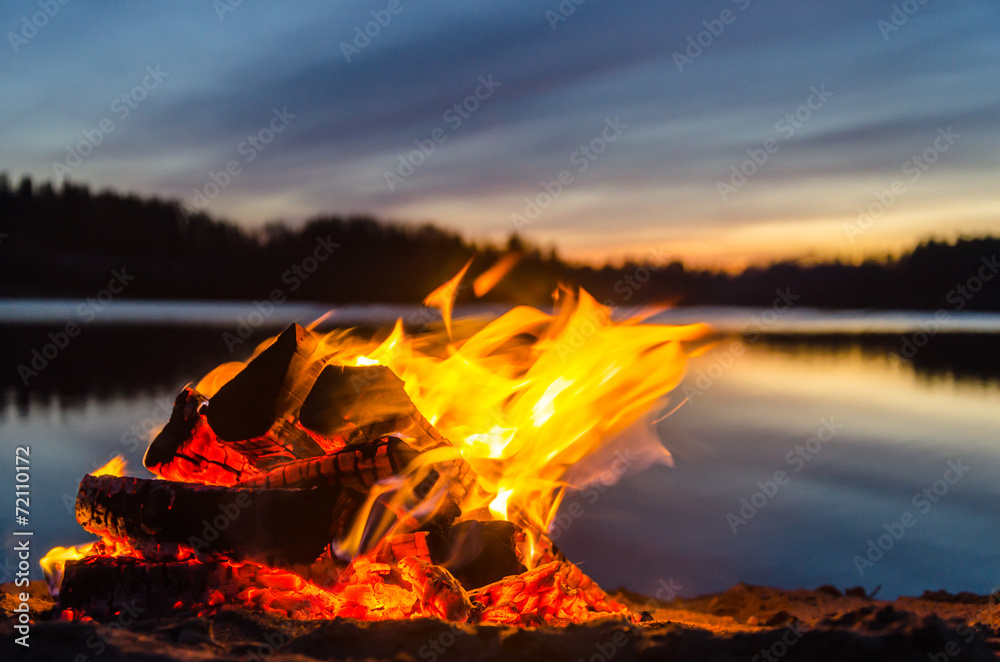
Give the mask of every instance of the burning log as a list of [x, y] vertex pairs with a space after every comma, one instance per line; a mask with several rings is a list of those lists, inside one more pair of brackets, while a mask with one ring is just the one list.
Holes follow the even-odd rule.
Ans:
[[77, 520], [89, 531], [112, 540], [124, 541], [136, 547], [152, 544], [182, 544], [205, 553], [222, 554], [231, 559], [252, 559], [280, 565], [313, 563], [330, 542], [347, 531], [364, 500], [358, 492], [338, 486], [326, 486], [303, 490], [225, 488], [158, 480], [123, 477], [86, 475], [81, 483], [76, 504]]
[[559, 564], [558, 574], [565, 585], [580, 592], [590, 608], [599, 612], [628, 613], [627, 607], [609, 596], [599, 585], [566, 557], [555, 545], [548, 536], [540, 535], [535, 540], [536, 561], [540, 566], [554, 562]]
[[321, 455], [340, 448], [343, 444], [326, 444], [295, 424], [297, 412], [322, 369], [322, 364], [315, 361], [316, 338], [312, 333], [294, 323], [278, 336], [271, 345], [259, 354], [213, 395], [206, 411], [207, 421], [221, 443], [245, 456], [255, 467], [265, 470], [283, 462]]
[[421, 414], [406, 393], [403, 382], [388, 367], [380, 365], [364, 366], [347, 366], [330, 364], [324, 367], [298, 413], [302, 426], [328, 438], [342, 438], [349, 446], [392, 434], [412, 439], [415, 450], [423, 451], [436, 447], [448, 445], [447, 441]]
[[429, 521], [445, 527], [461, 514], [460, 504], [476, 479], [469, 465], [455, 452], [439, 453], [423, 464], [413, 463], [420, 453], [432, 449], [452, 450], [452, 446], [423, 417], [406, 394], [402, 381], [383, 365], [359, 367], [324, 364], [325, 358], [317, 348], [317, 337], [293, 324], [208, 399], [188, 388], [178, 397], [171, 420], [147, 451], [144, 464], [163, 478], [214, 485], [256, 488], [306, 488], [333, 484], [367, 493], [377, 482], [419, 470], [420, 477], [406, 482], [405, 508], [396, 515], [406, 518], [408, 510], [425, 500], [436, 505], [418, 521], [406, 521], [404, 526], [412, 530]]
[[271, 345], [249, 362], [244, 369], [220, 388], [211, 399], [207, 412], [208, 422], [220, 439], [234, 445], [236, 449], [252, 458], [261, 459], [271, 456], [286, 456], [292, 459], [323, 454], [324, 450], [314, 441], [303, 435], [282, 439], [280, 443], [272, 437], [273, 447], [268, 447], [264, 444], [238, 444], [245, 441], [265, 437], [276, 423], [285, 422], [289, 414], [297, 412], [323, 367], [312, 359], [317, 342], [312, 333], [294, 323], [278, 336]]
[[559, 564], [547, 564], [516, 576], [508, 577], [473, 591], [469, 596], [479, 610], [481, 620], [506, 624], [522, 624], [522, 615], [527, 616], [541, 608], [546, 609], [551, 606], [554, 597], [553, 590], [556, 584], [556, 572]]
[[145, 617], [175, 613], [178, 609], [202, 604], [207, 605], [233, 599], [246, 584], [246, 580], [240, 578], [236, 568], [226, 563], [170, 562], [152, 562], [129, 556], [95, 556], [66, 563], [59, 602], [62, 609], [73, 609], [98, 618], [121, 612], [138, 613]]
[[327, 455], [295, 461], [280, 465], [269, 471], [255, 476], [241, 483], [241, 487], [264, 488], [312, 487], [322, 485], [340, 485], [362, 491], [366, 491], [379, 481], [399, 474], [419, 454], [398, 437], [385, 437], [360, 447], [352, 447]]
[[[701, 337], [700, 327], [656, 327], [631, 319], [618, 322], [588, 294], [562, 291], [555, 315], [518, 307], [471, 334], [451, 332], [450, 309], [461, 274], [427, 298], [443, 309], [445, 328], [408, 338], [401, 322], [385, 340], [359, 339], [345, 332], [322, 336], [292, 324], [236, 373], [225, 366], [205, 377], [204, 395], [189, 387], [179, 394], [169, 423], [149, 447], [143, 463], [164, 480], [87, 475], [77, 497], [77, 520], [104, 540], [48, 559], [62, 573], [66, 606], [96, 615], [112, 613], [133, 598], [154, 609], [179, 606], [199, 611], [230, 602], [303, 618], [353, 617], [371, 620], [425, 616], [517, 625], [563, 624], [605, 617], [635, 619], [541, 536], [528, 538], [518, 523], [538, 533], [555, 514], [571, 468], [635, 421], [682, 378], [684, 362], [681, 342]], [[462, 511], [497, 521], [457, 521]], [[415, 400], [452, 440], [442, 435], [414, 405]], [[342, 556], [354, 556], [345, 569]]]
[[420, 413], [406, 394], [403, 382], [386, 367], [378, 365], [361, 367], [327, 364], [318, 352], [316, 336], [297, 325], [292, 325], [276, 338], [272, 344], [247, 364], [245, 368], [220, 388], [206, 407], [207, 422], [222, 444], [243, 455], [256, 467], [266, 470], [287, 462], [320, 456], [338, 451], [346, 445], [369, 444], [372, 440], [392, 435], [413, 439], [415, 448], [421, 451], [448, 443]]
[[427, 538], [432, 561], [445, 567], [469, 590], [476, 589], [511, 575], [516, 575], [527, 571], [518, 554], [519, 547], [524, 541], [524, 532], [512, 522], [467, 520], [451, 527], [445, 532], [436, 532]]
[[260, 473], [244, 456], [221, 443], [207, 423], [203, 411], [206, 399], [191, 388], [184, 388], [177, 397], [169, 421], [148, 448], [143, 459], [144, 466], [161, 478], [212, 485], [230, 486]]
[[[265, 473], [259, 474], [238, 485], [247, 488], [306, 488], [327, 485], [336, 485], [362, 492], [368, 492], [379, 482], [402, 474], [420, 454], [397, 437], [387, 437], [362, 446], [350, 447], [332, 454], [282, 464]], [[470, 466], [460, 459], [428, 465], [424, 470], [426, 475], [412, 486], [409, 507], [414, 507], [437, 490], [442, 490], [443, 494], [436, 508], [426, 519], [425, 524], [433, 523], [445, 528], [461, 514], [460, 501], [475, 478]], [[414, 521], [410, 523], [414, 529], [421, 524]]]
[[[376, 482], [400, 474], [420, 453], [397, 437], [385, 437], [320, 456], [280, 463], [267, 471], [260, 471], [243, 455], [222, 442], [209, 426], [203, 413], [207, 399], [188, 387], [178, 395], [170, 420], [148, 449], [144, 458], [144, 465], [160, 478], [211, 485], [274, 488], [310, 487], [328, 484], [342, 485], [360, 491], [368, 491]], [[443, 471], [448, 471], [454, 486], [454, 499], [461, 499], [474, 477], [468, 464], [457, 459], [438, 467]], [[437, 480], [438, 474], [434, 474], [426, 487], [427, 492]]]
[[383, 582], [383, 576], [390, 573], [390, 566], [371, 563], [364, 557], [359, 557], [350, 573], [350, 582], [323, 588], [293, 573], [248, 563], [182, 561], [158, 562], [131, 556], [93, 556], [82, 560], [66, 562], [59, 607], [101, 618], [124, 611], [149, 618], [182, 612], [207, 613], [222, 605], [229, 604], [255, 608], [301, 619], [348, 617], [376, 620], [391, 618], [407, 618], [420, 611], [417, 597], [411, 590]]

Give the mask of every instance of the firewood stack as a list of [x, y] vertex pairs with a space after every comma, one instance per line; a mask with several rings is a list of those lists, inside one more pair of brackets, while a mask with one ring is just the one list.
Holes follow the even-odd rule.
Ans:
[[[525, 532], [512, 522], [465, 519], [460, 508], [467, 493], [477, 487], [473, 470], [457, 453], [436, 453], [434, 463], [420, 460], [429, 450], [453, 448], [408, 399], [401, 380], [385, 366], [356, 367], [327, 364], [319, 356], [315, 335], [294, 324], [208, 399], [190, 387], [179, 393], [170, 420], [148, 449], [143, 464], [160, 479], [85, 475], [76, 502], [76, 517], [85, 529], [103, 538], [86, 558], [66, 563], [59, 598], [68, 615], [107, 616], [127, 607], [140, 607], [147, 616], [186, 610], [202, 614], [226, 604], [266, 609], [297, 618], [349, 617], [372, 620], [426, 616], [461, 622], [485, 622], [527, 626], [579, 622], [599, 617], [636, 618], [561, 555], [540, 533], [534, 533], [541, 558], [523, 559]], [[351, 563], [340, 560], [333, 545], [356, 529], [359, 517], [369, 522]], [[386, 482], [400, 490], [391, 501], [374, 499]]]

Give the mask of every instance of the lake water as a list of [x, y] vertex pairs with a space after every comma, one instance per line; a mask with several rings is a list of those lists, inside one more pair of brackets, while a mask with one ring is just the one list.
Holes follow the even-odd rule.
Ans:
[[[686, 382], [667, 407], [689, 398], [674, 414], [657, 423], [657, 431], [674, 458], [674, 467], [658, 466], [623, 478], [617, 485], [567, 496], [556, 535], [559, 546], [607, 589], [621, 586], [652, 594], [670, 584], [684, 597], [724, 589], [739, 581], [785, 587], [862, 586], [888, 598], [939, 589], [987, 593], [1000, 582], [1000, 315], [948, 315], [935, 325], [933, 314], [796, 312], [775, 320], [762, 310], [689, 309], [668, 312], [670, 321], [707, 320], [731, 334], [693, 362]], [[148, 431], [164, 422], [178, 389], [222, 361], [245, 357], [252, 343], [228, 349], [222, 335], [253, 310], [246, 304], [130, 304], [86, 324], [26, 385], [18, 370], [77, 314], [71, 302], [0, 302], [1, 389], [0, 452], [10, 463], [4, 486], [12, 483], [14, 446], [30, 445], [32, 482], [31, 521], [36, 551], [91, 539], [76, 523], [71, 509], [80, 477], [116, 454], [124, 454], [134, 475], [148, 475], [140, 466]], [[379, 325], [412, 310], [381, 306], [341, 309], [335, 318], [340, 323]], [[12, 579], [13, 507], [0, 510], [5, 552], [0, 560], [0, 582]], [[277, 312], [268, 322], [309, 321], [321, 309], [307, 306]], [[259, 339], [275, 330], [260, 328]]]

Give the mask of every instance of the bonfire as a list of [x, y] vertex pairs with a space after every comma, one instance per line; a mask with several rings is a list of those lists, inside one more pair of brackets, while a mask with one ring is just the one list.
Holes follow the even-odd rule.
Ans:
[[[442, 311], [441, 327], [408, 332], [400, 320], [390, 332], [370, 336], [351, 329], [319, 333], [320, 320], [308, 327], [294, 325], [260, 345], [247, 363], [225, 363], [178, 394], [171, 418], [149, 445], [143, 462], [156, 479], [128, 477], [119, 460], [83, 478], [76, 501], [77, 521], [100, 540], [85, 545], [53, 549], [41, 563], [65, 619], [98, 618], [141, 607], [144, 614], [209, 613], [230, 606], [263, 610], [298, 619], [352, 618], [370, 620], [423, 618], [523, 626], [556, 625], [606, 618], [636, 622], [639, 616], [604, 592], [546, 537], [565, 492], [598, 481], [622, 446], [643, 462], [669, 462], [669, 455], [652, 433], [650, 419], [682, 378], [691, 344], [705, 335], [706, 327], [645, 324], [645, 314], [617, 319], [586, 292], [559, 288], [553, 313], [520, 306], [492, 320], [452, 320], [452, 303], [464, 270], [425, 300]], [[478, 279], [475, 290], [481, 293], [491, 285]]]

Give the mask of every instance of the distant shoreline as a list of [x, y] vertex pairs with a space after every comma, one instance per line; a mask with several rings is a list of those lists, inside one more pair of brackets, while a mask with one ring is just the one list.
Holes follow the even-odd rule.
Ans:
[[[455, 299], [460, 303], [551, 305], [553, 292], [562, 284], [580, 287], [611, 307], [666, 304], [696, 306], [764, 306], [780, 313], [786, 309], [940, 311], [948, 317], [960, 311], [1000, 311], [1000, 237], [961, 237], [948, 241], [929, 238], [898, 256], [886, 256], [857, 263], [793, 260], [748, 268], [737, 274], [685, 265], [682, 257], [658, 252], [619, 265], [576, 264], [561, 258], [556, 249], [537, 246], [515, 232], [502, 244], [469, 241], [456, 233], [430, 224], [418, 225], [388, 222], [365, 216], [321, 215], [294, 229], [278, 223], [254, 233], [205, 214], [188, 214], [179, 202], [106, 192], [92, 193], [87, 186], [65, 183], [59, 189], [23, 178], [16, 187], [0, 172], [0, 297], [57, 297], [106, 302], [124, 300], [246, 300], [285, 306], [297, 302], [333, 301], [361, 305], [375, 301], [415, 305], [470, 264]], [[469, 286], [487, 273], [504, 275], [477, 293]], [[662, 241], [669, 241], [669, 229], [664, 227]]]
[[[34, 325], [57, 324], [74, 321], [90, 325], [232, 326], [246, 320], [255, 328], [280, 328], [294, 322], [304, 324], [325, 316], [322, 326], [335, 327], [357, 326], [389, 327], [398, 319], [419, 318], [423, 321], [440, 319], [438, 312], [419, 305], [378, 303], [333, 305], [319, 302], [288, 302], [269, 309], [254, 301], [182, 300], [139, 299], [110, 301], [98, 309], [80, 299], [4, 298], [0, 300], [0, 325]], [[705, 323], [720, 333], [753, 335], [878, 334], [902, 334], [919, 332], [948, 333], [1000, 333], [1000, 312], [919, 311], [798, 308], [775, 312], [772, 308], [749, 306], [677, 306], [650, 317], [650, 323], [677, 324]], [[456, 317], [497, 317], [514, 306], [506, 304], [467, 304], [456, 306]], [[616, 309], [622, 316], [635, 312], [636, 308], [621, 307]]]

